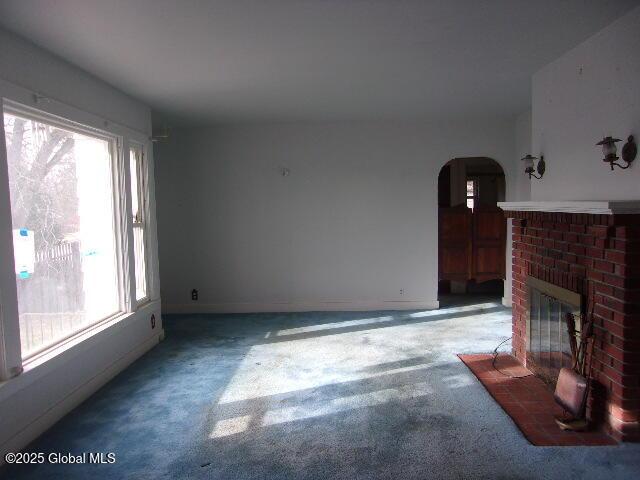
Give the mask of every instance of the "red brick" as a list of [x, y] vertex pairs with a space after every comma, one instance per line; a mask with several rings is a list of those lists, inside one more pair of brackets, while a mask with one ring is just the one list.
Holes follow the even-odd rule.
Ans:
[[603, 259], [605, 254], [605, 250], [601, 248], [593, 247], [589, 247], [587, 248], [586, 249], [586, 256], [596, 259]]
[[633, 327], [637, 328], [640, 321], [640, 315], [636, 313], [620, 312], [613, 312], [613, 316], [610, 319], [622, 326], [627, 327]]
[[571, 266], [570, 264], [570, 273], [574, 275], [576, 275], [582, 277], [586, 276], [586, 270], [585, 266], [572, 264]]
[[603, 277], [603, 281], [608, 284], [618, 287], [624, 287], [625, 285], [625, 279], [621, 277], [614, 275], [604, 275]]
[[640, 238], [640, 227], [636, 226], [622, 226], [615, 228], [615, 237], [623, 239], [629, 239]]
[[638, 264], [640, 261], [640, 256], [634, 253], [630, 253], [622, 251], [610, 250], [605, 251], [605, 259], [613, 262], [619, 264]]
[[592, 270], [588, 270], [587, 273], [587, 278], [591, 280], [600, 281], [602, 281], [603, 277], [603, 273], [596, 271]]
[[614, 320], [614, 312], [611, 310], [601, 305], [594, 305], [593, 310], [595, 314], [600, 316], [605, 319], [610, 320]]
[[640, 241], [634, 240], [624, 240], [615, 238], [617, 239], [613, 239], [611, 246], [612, 249], [633, 253], [640, 253]]
[[595, 239], [596, 238], [591, 235], [580, 235], [579, 238], [579, 243], [586, 246], [594, 246], [595, 244]]
[[619, 276], [631, 278], [640, 278], [640, 271], [637, 266], [624, 265], [620, 264], [615, 264], [614, 273]]
[[598, 238], [605, 238], [609, 236], [611, 232], [611, 230], [608, 226], [600, 225], [593, 225], [587, 228], [587, 230], [588, 234], [592, 235]]
[[570, 244], [568, 250], [568, 251], [577, 255], [583, 256], [585, 255], [586, 249], [583, 245], [574, 244]]
[[595, 260], [594, 263], [594, 268], [599, 271], [606, 273], [612, 273], [615, 271], [616, 265], [613, 263], [607, 261], [601, 260]]
[[614, 294], [614, 287], [601, 283], [600, 283], [596, 285], [595, 290], [596, 292], [604, 295], [613, 296]]

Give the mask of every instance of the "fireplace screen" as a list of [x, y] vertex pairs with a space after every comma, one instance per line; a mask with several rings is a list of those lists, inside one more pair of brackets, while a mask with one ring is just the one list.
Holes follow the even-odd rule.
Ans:
[[[579, 315], [581, 302], [578, 294], [532, 277], [527, 279], [529, 300], [529, 313], [527, 325], [527, 366], [549, 382], [555, 382], [561, 367], [571, 367], [571, 352], [566, 321], [567, 314]], [[578, 320], [575, 328], [580, 328]]]

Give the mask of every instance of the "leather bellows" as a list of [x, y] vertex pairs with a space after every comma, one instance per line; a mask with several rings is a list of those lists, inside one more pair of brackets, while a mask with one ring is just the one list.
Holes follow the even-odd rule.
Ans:
[[570, 368], [562, 368], [559, 373], [554, 394], [556, 402], [575, 417], [577, 418], [582, 416], [585, 406], [588, 384], [587, 379]]

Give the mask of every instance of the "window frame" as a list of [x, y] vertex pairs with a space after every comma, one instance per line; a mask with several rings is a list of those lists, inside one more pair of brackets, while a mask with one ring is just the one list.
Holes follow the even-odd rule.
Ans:
[[3, 117], [5, 113], [33, 121], [45, 124], [71, 132], [96, 138], [107, 142], [110, 155], [111, 191], [111, 202], [113, 214], [112, 222], [116, 260], [116, 282], [118, 310], [103, 318], [97, 319], [80, 328], [70, 331], [65, 335], [54, 342], [49, 342], [21, 357], [23, 364], [27, 364], [53, 349], [63, 346], [71, 340], [102, 324], [120, 316], [127, 311], [123, 296], [123, 288], [125, 277], [122, 261], [123, 253], [122, 236], [125, 231], [120, 218], [120, 204], [119, 200], [122, 196], [118, 180], [123, 166], [121, 150], [122, 138], [98, 129], [78, 124], [70, 120], [62, 118], [10, 101], [4, 103], [1, 113]]
[[[41, 370], [40, 365], [45, 365], [60, 357], [74, 354], [70, 351], [93, 343], [93, 338], [106, 330], [117, 328], [138, 309], [135, 300], [131, 295], [131, 287], [134, 282], [133, 266], [129, 260], [132, 233], [129, 184], [128, 179], [128, 142], [134, 141], [144, 147], [147, 160], [147, 175], [152, 179], [153, 163], [149, 133], [140, 131], [44, 95], [6, 81], [0, 78], [0, 112], [9, 111], [60, 126], [65, 129], [116, 140], [109, 144], [112, 151], [111, 162], [114, 227], [119, 294], [119, 312], [76, 333], [63, 342], [59, 342], [38, 354], [23, 360], [21, 355], [18, 305], [13, 256], [12, 220], [4, 124], [0, 124], [0, 254], [12, 259], [0, 265], [0, 383], [20, 375], [24, 371]], [[149, 305], [159, 301], [159, 290], [156, 243], [157, 234], [153, 203], [155, 196], [153, 184], [149, 183], [147, 189], [147, 231], [146, 248]]]
[[[134, 256], [129, 260], [133, 262], [133, 287], [132, 299], [136, 309], [150, 302], [152, 297], [151, 292], [149, 253], [149, 234], [148, 230], [150, 214], [149, 205], [149, 183], [148, 176], [149, 170], [147, 166], [146, 155], [146, 148], [145, 144], [133, 140], [129, 142], [127, 151], [129, 167], [126, 174], [130, 175], [132, 158], [131, 157], [132, 150], [138, 150], [140, 156], [137, 166], [136, 171], [138, 182], [138, 211], [142, 218], [137, 222], [133, 219], [132, 208], [129, 208], [129, 217], [131, 221], [131, 231], [132, 229], [131, 245], [134, 246], [133, 235], [133, 229], [139, 226], [143, 233], [144, 258], [143, 259], [145, 278], [145, 296], [139, 299], [137, 297], [137, 277], [135, 273], [135, 248], [130, 248]], [[129, 178], [129, 189], [133, 188], [131, 178]], [[128, 198], [133, 199], [133, 194], [130, 190]]]

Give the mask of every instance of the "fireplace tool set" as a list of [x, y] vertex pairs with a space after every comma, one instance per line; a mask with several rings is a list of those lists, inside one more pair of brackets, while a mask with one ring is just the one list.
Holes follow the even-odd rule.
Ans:
[[[585, 430], [589, 427], [586, 415], [586, 405], [591, 383], [591, 371], [594, 341], [593, 332], [593, 318], [592, 314], [585, 318], [581, 315], [577, 317], [569, 312], [566, 317], [572, 360], [572, 368], [561, 367], [556, 385], [554, 396], [555, 401], [564, 409], [564, 415], [556, 416], [555, 421], [562, 430], [581, 431]], [[577, 320], [579, 324], [575, 325]]]

